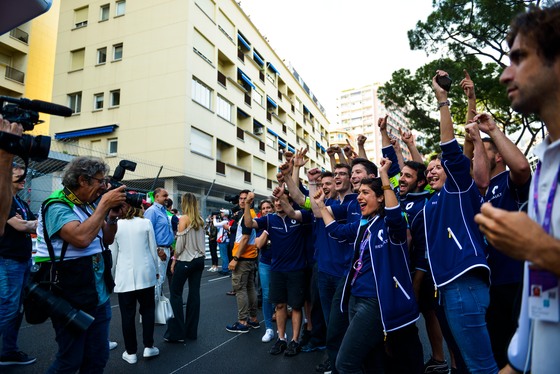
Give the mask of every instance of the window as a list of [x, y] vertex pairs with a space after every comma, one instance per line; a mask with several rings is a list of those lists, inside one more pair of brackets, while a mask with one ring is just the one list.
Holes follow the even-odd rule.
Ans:
[[219, 95], [218, 94], [217, 101], [217, 112], [218, 116], [219, 116], [230, 122], [232, 121], [231, 117], [233, 116], [231, 115], [232, 109], [232, 104]]
[[110, 92], [110, 105], [111, 107], [115, 107], [120, 105], [120, 90], [114, 90]]
[[97, 93], [99, 94], [94, 94], [94, 110], [98, 110], [103, 109], [104, 99], [104, 94], [102, 93]]
[[214, 20], [215, 6], [215, 5], [214, 1], [210, 0], [196, 0], [196, 3], [201, 10], [211, 19]]
[[81, 112], [81, 105], [82, 93], [80, 92], [75, 92], [77, 93], [68, 94], [67, 99], [68, 97], [68, 105], [71, 109], [73, 114], [76, 114]]
[[110, 6], [109, 4], [105, 4], [100, 7], [100, 21], [107, 21], [109, 18], [110, 10]]
[[201, 82], [197, 79], [193, 77], [192, 90], [192, 99], [196, 102], [211, 110], [211, 98], [212, 90], [207, 86]]
[[199, 31], [195, 29], [194, 42], [193, 48], [196, 53], [206, 61], [211, 64], [213, 63], [214, 59], [214, 45], [209, 42]]
[[262, 106], [263, 105], [264, 93], [260, 88], [256, 88], [253, 92], [254, 92], [253, 99], [256, 103]]
[[106, 63], [107, 55], [107, 48], [105, 47], [97, 50], [97, 56], [96, 63], [98, 64], [102, 64]]
[[114, 156], [116, 156], [118, 151], [118, 139], [114, 138], [115, 139], [108, 139], [107, 142], [108, 147], [107, 150], [107, 155]]
[[221, 9], [218, 14], [218, 27], [222, 33], [232, 41], [234, 37], [235, 33], [235, 26], [222, 11]]
[[87, 6], [82, 8], [76, 9], [74, 11], [74, 20], [75, 28], [79, 28], [87, 26], [88, 18], [88, 8]]
[[115, 12], [115, 16], [123, 16], [125, 13], [126, 1], [122, 0], [123, 1], [118, 1], [115, 3], [116, 7]]
[[84, 65], [84, 62], [85, 50], [83, 47], [82, 49], [71, 51], [71, 71], [82, 69], [83, 69]]
[[191, 129], [190, 146], [191, 152], [198, 153], [208, 157], [212, 157], [212, 151], [213, 137], [193, 127]]
[[277, 137], [269, 133], [267, 133], [266, 136], [266, 144], [270, 147], [274, 149], [277, 149]]
[[113, 61], [117, 61], [122, 60], [123, 52], [123, 44], [121, 43], [119, 44], [113, 45]]

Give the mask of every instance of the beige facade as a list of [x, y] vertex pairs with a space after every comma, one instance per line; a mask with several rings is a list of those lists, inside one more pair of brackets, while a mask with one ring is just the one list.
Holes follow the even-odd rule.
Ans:
[[57, 139], [82, 147], [95, 143], [107, 151], [107, 160], [126, 158], [148, 160], [157, 165], [165, 165], [160, 176], [173, 194], [185, 191], [182, 185], [195, 186], [201, 196], [209, 193], [216, 198], [243, 189], [253, 189], [261, 196], [269, 195], [273, 188], [282, 150], [309, 146], [310, 167], [324, 165], [328, 122], [318, 103], [314, 102], [281, 59], [271, 48], [236, 2], [229, 0], [146, 0], [112, 1], [63, 0], [61, 4], [52, 101], [72, 107], [75, 113], [71, 118], [51, 118], [51, 133]]
[[[388, 111], [378, 97], [378, 89], [380, 85], [376, 83], [357, 88], [353, 88], [342, 91], [339, 97], [337, 97], [337, 105], [338, 111], [336, 124], [331, 128], [332, 132], [336, 134], [336, 138], [331, 137], [330, 143], [335, 144], [345, 143], [344, 133], [351, 134], [355, 139], [361, 134], [366, 136], [367, 140], [365, 144], [365, 149], [368, 156], [372, 161], [378, 164], [381, 157], [381, 139], [377, 123], [379, 118], [388, 114], [388, 132], [400, 140], [399, 128], [403, 130], [409, 129], [408, 122], [403, 113], [399, 111]], [[401, 148], [405, 159], [410, 159], [410, 153], [403, 142], [400, 141]]]

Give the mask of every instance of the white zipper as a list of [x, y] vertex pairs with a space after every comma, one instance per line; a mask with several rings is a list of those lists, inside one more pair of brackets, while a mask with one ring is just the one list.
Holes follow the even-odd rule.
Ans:
[[448, 227], [447, 229], [449, 237], [453, 239], [461, 251], [463, 249], [461, 245], [456, 237], [452, 231], [451, 228]]
[[395, 276], [393, 276], [393, 280], [395, 281], [395, 286], [396, 288], [400, 288], [403, 293], [408, 300], [410, 300], [410, 296], [409, 295], [404, 289]]

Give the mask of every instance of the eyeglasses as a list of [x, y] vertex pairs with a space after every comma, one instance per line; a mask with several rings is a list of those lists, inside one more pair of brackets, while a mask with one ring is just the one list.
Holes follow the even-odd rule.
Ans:
[[335, 177], [339, 176], [344, 177], [342, 176], [347, 176], [350, 174], [346, 172], [336, 172], [332, 175]]
[[103, 185], [105, 186], [109, 184], [109, 179], [107, 178], [97, 178], [92, 176], [92, 177], [89, 178], [96, 180], [101, 184], [99, 185]]

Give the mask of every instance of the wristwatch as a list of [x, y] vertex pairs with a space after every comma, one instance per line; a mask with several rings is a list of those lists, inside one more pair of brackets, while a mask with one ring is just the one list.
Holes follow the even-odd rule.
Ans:
[[239, 258], [237, 256], [233, 256], [232, 259], [232, 260], [239, 261]]

